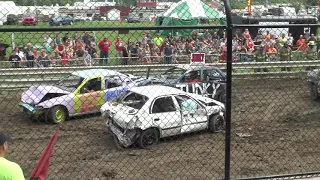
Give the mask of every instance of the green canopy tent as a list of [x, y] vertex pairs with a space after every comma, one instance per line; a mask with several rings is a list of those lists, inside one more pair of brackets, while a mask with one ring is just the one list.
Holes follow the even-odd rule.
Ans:
[[[203, 2], [199, 0], [182, 0], [175, 5], [170, 8], [165, 12], [157, 17], [156, 20], [156, 25], [159, 26], [185, 26], [198, 25], [200, 22], [200, 20], [215, 20], [220, 19], [223, 17], [222, 13], [221, 13], [207, 5]], [[180, 35], [183, 31], [186, 35], [191, 34], [192, 30], [184, 29], [182, 30], [163, 30], [159, 32], [164, 35], [168, 35], [171, 32], [173, 36], [178, 31]]]

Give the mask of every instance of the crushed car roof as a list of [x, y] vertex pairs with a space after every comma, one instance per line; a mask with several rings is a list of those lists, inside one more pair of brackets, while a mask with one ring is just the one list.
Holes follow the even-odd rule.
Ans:
[[179, 89], [167, 86], [157, 85], [151, 85], [147, 86], [133, 87], [130, 91], [143, 95], [147, 96], [148, 98], [152, 98], [165, 95], [180, 94], [182, 94], [184, 95], [189, 94]]
[[71, 74], [77, 76], [84, 78], [85, 79], [90, 78], [96, 76], [104, 76], [104, 77], [108, 76], [121, 75], [125, 75], [123, 74], [113, 70], [101, 69], [87, 69], [89, 70], [86, 70], [76, 71]]

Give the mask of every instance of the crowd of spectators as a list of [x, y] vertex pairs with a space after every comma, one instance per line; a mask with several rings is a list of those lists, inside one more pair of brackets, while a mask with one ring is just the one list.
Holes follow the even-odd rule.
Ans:
[[[143, 32], [142, 37], [138, 37], [124, 41], [118, 36], [113, 43], [109, 38], [105, 37], [101, 40], [97, 40], [88, 32], [84, 32], [83, 36], [75, 32], [71, 38], [67, 32], [62, 36], [58, 32], [51, 38], [49, 34], [45, 34], [43, 41], [43, 49], [34, 49], [31, 43], [27, 43], [25, 48], [16, 47], [8, 57], [5, 50], [10, 46], [0, 41], [0, 60], [7, 60], [11, 61], [14, 67], [44, 67], [60, 65], [64, 66], [71, 65], [84, 65], [89, 66], [97, 64], [101, 65], [110, 64], [109, 59], [117, 62], [113, 63], [125, 65], [143, 63], [163, 63], [168, 64], [185, 60], [189, 61], [188, 55], [195, 52], [206, 53], [208, 59], [223, 62], [226, 60], [226, 46], [227, 40], [225, 32], [222, 32], [205, 30], [204, 34], [194, 31], [188, 36], [183, 33], [176, 32], [173, 36], [170, 32], [167, 36], [163, 36], [156, 34], [154, 38], [150, 32]], [[300, 39], [295, 42], [291, 34], [282, 34], [278, 37], [268, 31], [264, 34], [260, 30], [255, 37], [252, 37], [248, 29], [246, 29], [242, 32], [238, 29], [233, 36], [232, 43], [232, 50], [234, 55], [234, 59], [238, 61], [251, 61], [256, 53], [261, 53], [258, 49], [262, 50], [266, 55], [265, 61], [273, 61], [279, 59], [280, 50], [284, 47], [291, 50], [304, 52], [313, 49], [316, 53], [320, 46], [320, 38], [316, 38], [314, 34], [310, 34], [308, 30], [300, 36]], [[116, 52], [110, 53], [110, 46], [114, 46]], [[115, 57], [110, 57], [111, 54]]]

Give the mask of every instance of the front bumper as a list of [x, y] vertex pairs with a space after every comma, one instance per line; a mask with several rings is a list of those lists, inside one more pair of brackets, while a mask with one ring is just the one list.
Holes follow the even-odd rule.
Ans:
[[29, 104], [21, 102], [20, 104], [19, 102], [19, 106], [23, 108], [23, 112], [27, 113], [29, 115], [35, 116], [43, 114], [44, 110]]
[[109, 130], [117, 139], [120, 144], [124, 147], [128, 147], [134, 143], [135, 143], [137, 134], [137, 131], [134, 129], [125, 129], [116, 124], [112, 119], [108, 119], [110, 120], [106, 123]]

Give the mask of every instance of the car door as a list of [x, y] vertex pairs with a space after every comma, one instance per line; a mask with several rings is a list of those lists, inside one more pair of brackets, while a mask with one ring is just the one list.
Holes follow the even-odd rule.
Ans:
[[202, 130], [207, 128], [208, 124], [208, 119], [207, 112], [204, 106], [191, 97], [184, 95], [177, 95], [174, 97], [177, 102], [178, 103], [181, 114], [182, 122], [181, 133], [185, 133], [190, 132]]
[[104, 93], [103, 89], [104, 85], [103, 77], [99, 76], [100, 77], [94, 77], [86, 80], [75, 90], [74, 107], [75, 114], [83, 114], [93, 112], [97, 112], [104, 103]]
[[116, 76], [108, 77], [105, 78], [105, 92], [104, 90], [105, 101], [110, 101], [117, 97], [119, 95], [123, 92], [129, 89], [130, 80], [124, 78], [117, 75]]
[[204, 88], [205, 93], [210, 97], [211, 97], [220, 101], [224, 101], [223, 99], [225, 94], [226, 86], [225, 78], [221, 71], [215, 68], [211, 69], [207, 69], [203, 70], [202, 76], [203, 80], [203, 84], [202, 85]]
[[159, 128], [161, 133], [161, 137], [164, 137], [176, 135], [181, 133], [181, 115], [179, 109], [172, 96], [164, 96], [156, 98], [151, 104], [150, 109], [150, 119], [152, 120], [152, 124], [149, 125], [151, 126], [155, 126]]

